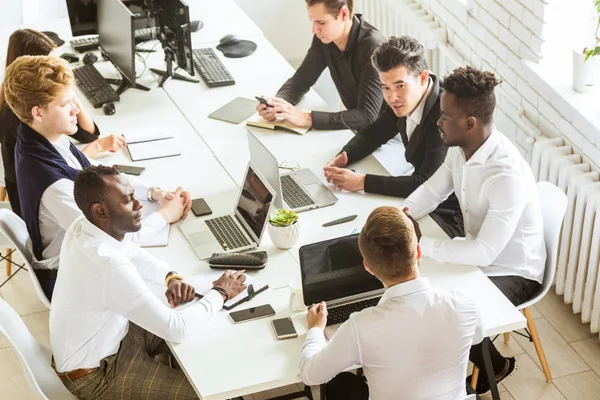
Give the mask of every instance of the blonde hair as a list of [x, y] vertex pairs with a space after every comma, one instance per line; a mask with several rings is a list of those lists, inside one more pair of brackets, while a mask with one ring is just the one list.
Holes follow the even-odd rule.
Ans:
[[359, 235], [359, 248], [371, 271], [380, 279], [386, 281], [393, 281], [409, 277], [417, 268], [417, 239], [412, 222], [408, 218], [402, 211], [394, 207], [385, 206], [377, 208], [371, 213]]
[[33, 119], [31, 111], [34, 106], [45, 107], [55, 99], [60, 92], [72, 86], [74, 82], [74, 77], [65, 60], [56, 57], [42, 56], [20, 56], [8, 66], [2, 86], [2, 93], [5, 101], [18, 118], [25, 123], [31, 123]]

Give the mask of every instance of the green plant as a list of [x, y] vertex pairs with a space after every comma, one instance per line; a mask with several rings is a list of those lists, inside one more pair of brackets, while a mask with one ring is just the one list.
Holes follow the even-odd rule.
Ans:
[[595, 35], [596, 45], [591, 48], [586, 47], [583, 51], [585, 55], [585, 59], [586, 61], [591, 57], [598, 55], [600, 55], [600, 0], [593, 0], [597, 13], [597, 21]]
[[294, 211], [281, 209], [273, 213], [269, 217], [269, 221], [271, 225], [279, 227], [283, 227], [295, 224], [298, 220], [298, 216]]

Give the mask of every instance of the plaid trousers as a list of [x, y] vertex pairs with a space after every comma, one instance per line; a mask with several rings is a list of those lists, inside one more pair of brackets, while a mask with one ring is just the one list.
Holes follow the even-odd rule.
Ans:
[[81, 400], [94, 399], [135, 400], [139, 399], [150, 400], [178, 400], [199, 399], [182, 370], [170, 367], [168, 363], [171, 353], [165, 341], [130, 322], [128, 332], [121, 342], [118, 352], [114, 355], [104, 358], [100, 363], [100, 367], [95, 371], [81, 378], [72, 381], [64, 382], [65, 387]]

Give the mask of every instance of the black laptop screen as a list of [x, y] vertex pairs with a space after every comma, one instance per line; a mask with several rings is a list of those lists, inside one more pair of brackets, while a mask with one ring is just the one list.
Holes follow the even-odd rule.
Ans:
[[358, 247], [358, 234], [356, 234], [304, 246], [299, 250], [304, 301], [307, 306], [322, 301], [328, 301], [381, 289], [383, 289], [382, 283], [364, 269], [362, 256]]
[[237, 205], [237, 210], [256, 236], [259, 239], [262, 233], [273, 197], [268, 188], [255, 173], [251, 167], [249, 167]]

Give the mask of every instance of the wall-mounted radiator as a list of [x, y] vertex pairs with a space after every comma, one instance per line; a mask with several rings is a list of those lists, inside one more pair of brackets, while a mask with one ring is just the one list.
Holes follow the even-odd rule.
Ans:
[[572, 304], [574, 313], [581, 313], [582, 322], [589, 323], [592, 333], [599, 332], [600, 320], [600, 251], [600, 174], [589, 164], [569, 145], [561, 138], [548, 138], [541, 136], [536, 138], [531, 150], [531, 167], [537, 180], [550, 182], [556, 185], [568, 195], [568, 205], [560, 239], [555, 283], [557, 294], [564, 295], [565, 304]]

